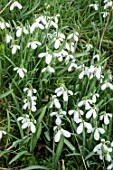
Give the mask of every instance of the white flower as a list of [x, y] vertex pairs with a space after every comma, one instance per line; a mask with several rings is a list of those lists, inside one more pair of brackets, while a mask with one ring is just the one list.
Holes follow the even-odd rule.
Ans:
[[103, 18], [107, 17], [109, 13], [107, 12], [100, 12], [103, 14]]
[[97, 12], [98, 9], [98, 5], [96, 4], [90, 4], [89, 7], [93, 7]]
[[100, 58], [99, 54], [97, 54], [93, 56], [93, 60], [94, 59], [96, 58], [98, 62], [100, 59]]
[[54, 73], [55, 71], [55, 69], [49, 65], [48, 66], [42, 69], [41, 71], [42, 73], [48, 71], [46, 72]]
[[15, 2], [11, 4], [10, 8], [11, 12], [16, 6], [18, 9], [22, 9], [22, 5], [16, 1]]
[[53, 106], [53, 104], [56, 108], [60, 109], [61, 107], [61, 103], [60, 105], [58, 98], [57, 100], [56, 95], [52, 95], [52, 101], [50, 107], [51, 109]]
[[10, 34], [6, 34], [6, 43], [11, 43], [9, 42], [13, 39], [11, 35]]
[[17, 71], [17, 72], [21, 78], [24, 78], [24, 75], [27, 71], [25, 68], [21, 67], [22, 68], [16, 67], [12, 70], [16, 71]]
[[17, 118], [17, 121], [21, 121], [22, 125], [23, 124], [30, 121], [29, 115], [27, 114], [26, 114], [22, 116]]
[[68, 35], [67, 39], [75, 38], [74, 39], [75, 41], [79, 41], [78, 40], [79, 33], [77, 32], [73, 33], [72, 33]]
[[93, 107], [91, 108], [90, 109], [86, 114], [86, 118], [88, 119], [93, 115], [94, 120], [97, 116], [96, 110], [97, 111], [96, 107]]
[[70, 90], [65, 89], [63, 86], [60, 87], [55, 90], [56, 95], [59, 97], [62, 95], [63, 95], [63, 99], [64, 101], [68, 101], [68, 93], [71, 95], [73, 95], [73, 92]]
[[109, 119], [113, 116], [111, 115], [113, 114], [109, 113], [104, 112], [100, 117], [100, 120], [103, 120], [104, 118], [104, 124], [108, 125], [110, 121]]
[[6, 27], [9, 28], [10, 27], [9, 23], [5, 22], [1, 22], [0, 20], [0, 27], [2, 30], [6, 28]]
[[80, 116], [84, 114], [85, 113], [81, 110], [71, 110], [67, 113], [70, 115], [74, 114], [72, 115], [74, 115], [73, 118], [76, 123], [80, 123], [81, 121], [81, 120]]
[[59, 32], [55, 32], [53, 35], [54, 39], [53, 37], [54, 47], [56, 49], [58, 49], [61, 45], [61, 44], [64, 40], [65, 39], [65, 35], [64, 34]]
[[12, 45], [12, 54], [15, 54], [18, 48], [19, 51], [20, 50], [20, 46], [18, 45]]
[[68, 72], [70, 72], [76, 69], [77, 68], [77, 64], [72, 62], [69, 67], [68, 70]]
[[108, 2], [104, 5], [104, 9], [108, 8], [112, 6], [112, 1], [107, 1], [109, 2], [105, 1]]
[[19, 37], [22, 35], [22, 32], [26, 34], [28, 34], [28, 30], [24, 27], [19, 27], [18, 25], [17, 29], [16, 36]]
[[109, 89], [113, 90], [113, 85], [111, 83], [107, 82], [105, 83], [101, 86], [101, 90], [105, 90], [107, 88], [111, 88]]
[[50, 64], [52, 60], [52, 54], [48, 52], [44, 53], [41, 53], [37, 56], [40, 58], [41, 58], [45, 57], [46, 61], [46, 64]]
[[62, 49], [60, 52], [56, 52], [55, 51], [54, 56], [58, 58], [59, 62], [63, 61], [63, 58], [67, 56], [68, 54], [68, 52]]
[[31, 132], [34, 133], [36, 132], [36, 128], [34, 124], [36, 124], [36, 120], [32, 121], [34, 122], [30, 121], [23, 123], [22, 128], [23, 129], [30, 128]]
[[88, 67], [83, 66], [83, 71], [80, 73], [78, 78], [81, 79], [85, 76], [83, 75], [89, 75], [90, 73], [88, 69]]
[[90, 51], [91, 47], [92, 48], [94, 47], [90, 44], [86, 44], [86, 50], [87, 52]]
[[66, 115], [66, 111], [64, 111], [61, 109], [60, 109], [56, 112], [54, 112], [50, 113], [51, 118], [52, 116], [56, 116], [56, 122], [55, 120], [56, 125], [61, 125], [63, 116]]
[[106, 131], [102, 128], [96, 128], [94, 131], [94, 139], [98, 141], [100, 138], [100, 134], [104, 134], [105, 132]]
[[29, 97], [33, 96], [34, 95], [32, 94], [37, 92], [37, 90], [33, 88], [28, 88], [26, 87], [22, 90], [25, 92], [27, 92], [27, 96], [31, 96]]
[[95, 103], [96, 103], [97, 98], [96, 100], [96, 98], [100, 96], [98, 95], [100, 94], [97, 93], [93, 94], [92, 98], [92, 102]]
[[109, 170], [113, 169], [113, 163], [111, 163], [107, 168], [107, 170]]
[[81, 120], [81, 122], [77, 128], [77, 134], [81, 134], [83, 132], [84, 126], [87, 130], [87, 133], [91, 133], [93, 130], [92, 125], [90, 123], [86, 122], [85, 122]]
[[71, 43], [66, 42], [65, 47], [65, 49], [73, 53], [75, 51], [74, 46], [74, 42], [69, 42]]
[[97, 66], [99, 67], [95, 67], [94, 73], [97, 79], [100, 80], [101, 76], [101, 66]]
[[85, 105], [85, 110], [89, 110], [91, 108], [90, 104], [92, 104], [92, 100], [88, 99], [85, 99], [83, 100], [78, 103], [78, 107], [83, 107], [81, 106]]
[[66, 130], [64, 130], [64, 129], [60, 127], [60, 128], [57, 126], [56, 126], [53, 128], [56, 133], [54, 137], [54, 141], [57, 142], [61, 141], [60, 140], [61, 136], [62, 135], [67, 138], [71, 137], [71, 133]]
[[36, 46], [41, 46], [41, 43], [38, 41], [31, 41], [33, 42], [29, 42], [27, 46], [28, 47], [32, 46], [31, 47], [32, 49], [36, 49], [38, 47]]
[[3, 133], [5, 136], [7, 134], [6, 131], [2, 130], [0, 130], [0, 141], [2, 138]]
[[26, 110], [27, 108], [31, 110], [33, 112], [37, 111], [36, 110], [36, 102], [34, 101], [38, 98], [35, 96], [29, 96], [27, 97], [29, 98], [25, 99], [24, 99], [23, 103], [24, 101], [23, 109]]

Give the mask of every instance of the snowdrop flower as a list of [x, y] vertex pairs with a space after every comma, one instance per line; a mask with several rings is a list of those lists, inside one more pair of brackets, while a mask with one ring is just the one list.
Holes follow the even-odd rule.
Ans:
[[75, 51], [74, 47], [74, 43], [73, 42], [67, 43], [69, 42], [66, 42], [65, 47], [65, 49], [73, 53]]
[[81, 120], [80, 116], [84, 114], [85, 113], [81, 110], [71, 110], [67, 113], [70, 115], [74, 115], [73, 118], [76, 123], [80, 123], [81, 121]]
[[98, 5], [96, 4], [90, 4], [89, 7], [93, 7], [97, 12], [98, 9]]
[[34, 121], [30, 121], [23, 123], [22, 128], [23, 129], [29, 128], [33, 134], [34, 133], [36, 132], [36, 128], [34, 124], [36, 124], [36, 120], [32, 120]]
[[6, 28], [6, 27], [9, 28], [10, 27], [9, 23], [5, 22], [1, 22], [0, 20], [0, 29], [2, 29], [2, 30]]
[[94, 138], [97, 142], [100, 138], [100, 134], [104, 134], [105, 132], [106, 131], [102, 128], [96, 128], [94, 131]]
[[42, 72], [47, 72], [54, 73], [55, 71], [55, 69], [49, 65], [48, 66], [42, 69], [41, 72], [44, 73]]
[[112, 1], [107, 1], [109, 2], [105, 1], [108, 2], [104, 5], [104, 9], [106, 9], [112, 6]]
[[93, 60], [94, 59], [96, 58], [98, 62], [100, 59], [100, 58], [99, 54], [97, 54], [93, 56]]
[[86, 50], [88, 53], [91, 49], [92, 48], [94, 47], [90, 44], [86, 44]]
[[17, 71], [17, 72], [21, 78], [24, 78], [25, 74], [26, 72], [27, 74], [27, 70], [24, 68], [22, 67], [18, 68], [20, 67], [16, 67], [12, 70], [16, 71]]
[[18, 45], [12, 45], [12, 54], [15, 54], [18, 48], [19, 51], [20, 50], [20, 46]]
[[6, 34], [6, 43], [11, 43], [9, 42], [13, 39], [11, 35], [10, 34]]
[[100, 94], [97, 93], [93, 94], [92, 98], [92, 102], [95, 103], [96, 103], [97, 99], [99, 96], [99, 95]]
[[16, 36], [19, 37], [22, 35], [22, 32], [26, 34], [28, 34], [28, 30], [24, 27], [21, 26], [20, 28], [19, 26], [17, 27]]
[[62, 108], [61, 107], [61, 105], [59, 101], [56, 97], [56, 95], [52, 95], [52, 101], [50, 105], [50, 109], [51, 108], [54, 106], [58, 109]]
[[27, 99], [24, 99], [23, 103], [24, 101], [23, 109], [26, 110], [27, 108], [33, 112], [37, 111], [36, 110], [36, 101], [37, 97], [35, 96], [28, 96]]
[[88, 99], [85, 99], [83, 100], [78, 103], [78, 107], [83, 107], [81, 106], [85, 105], [85, 110], [88, 110], [92, 108], [90, 105], [91, 103], [92, 105], [92, 100]]
[[17, 118], [17, 121], [21, 121], [22, 125], [23, 124], [30, 121], [29, 115], [27, 114], [26, 114], [22, 116]]
[[27, 92], [27, 96], [28, 96], [32, 97], [34, 92], [35, 94], [37, 91], [37, 90], [33, 88], [28, 88], [26, 87], [22, 90], [25, 92]]
[[109, 13], [107, 12], [100, 12], [103, 14], [103, 18], [106, 18], [107, 17]]
[[64, 101], [68, 101], [68, 93], [71, 95], [73, 95], [73, 92], [70, 90], [65, 89], [63, 86], [60, 87], [55, 90], [56, 95], [59, 97], [62, 95], [63, 95], [63, 99]]
[[104, 118], [104, 124], [107, 125], [109, 124], [110, 120], [109, 120], [112, 116], [112, 114], [110, 113], [102, 112], [104, 113], [100, 116], [100, 120], [103, 120]]
[[13, 3], [12, 4], [10, 7], [10, 11], [12, 11], [16, 6], [18, 9], [22, 9], [22, 5], [16, 1]]
[[27, 115], [22, 116], [24, 117], [20, 117], [16, 120], [21, 121], [22, 125], [22, 129], [30, 128], [31, 132], [34, 133], [36, 132], [36, 128], [34, 124], [36, 124], [36, 120], [34, 119], [35, 120], [30, 120], [29, 115], [25, 114]]
[[38, 41], [31, 41], [33, 42], [29, 42], [27, 46], [28, 47], [32, 46], [31, 47], [32, 49], [36, 49], [38, 47], [36, 46], [41, 46], [41, 43]]
[[67, 55], [65, 60], [66, 64], [66, 65], [71, 62], [74, 63], [76, 62], [76, 60], [73, 55]]
[[57, 49], [61, 46], [61, 44], [64, 40], [65, 39], [65, 35], [64, 34], [59, 32], [55, 32], [53, 35], [54, 48]]
[[105, 83], [101, 86], [101, 90], [105, 90], [107, 88], [111, 88], [109, 89], [113, 90], [113, 85], [111, 83], [107, 82]]
[[82, 120], [81, 121], [78, 127], [77, 128], [77, 134], [81, 134], [83, 131], [85, 127], [87, 129], [87, 133], [91, 133], [93, 129], [91, 124]]
[[95, 67], [94, 73], [97, 79], [100, 80], [101, 78], [101, 68], [102, 70], [101, 66], [97, 66], [99, 67]]
[[74, 38], [75, 41], [79, 41], [78, 40], [79, 33], [78, 32], [74, 32], [76, 33], [69, 34], [67, 38], [68, 40], [72, 38]]
[[55, 142], [59, 142], [62, 135], [67, 138], [71, 137], [71, 133], [66, 130], [63, 129], [63, 128], [56, 126], [53, 128], [56, 134], [55, 133], [54, 140]]
[[64, 111], [61, 109], [60, 108], [57, 112], [53, 112], [49, 115], [52, 117], [52, 116], [56, 116], [56, 122], [55, 120], [56, 125], [59, 125], [57, 126], [61, 125], [63, 116], [67, 115], [66, 114], [66, 111]]
[[84, 75], [89, 75], [90, 73], [88, 69], [88, 67], [83, 66], [83, 71], [80, 73], [78, 78], [81, 79], [83, 79]]
[[112, 170], [113, 168], [113, 163], [111, 163], [107, 168], [107, 170]]
[[88, 119], [93, 115], [94, 120], [97, 116], [97, 108], [95, 107], [94, 107], [90, 108], [90, 109], [86, 114], [86, 118]]
[[57, 57], [59, 62], [63, 61], [63, 58], [67, 56], [68, 54], [68, 52], [67, 51], [62, 49], [60, 52], [56, 52], [55, 51], [54, 56]]
[[58, 17], [61, 15], [57, 14], [56, 16], [51, 17], [47, 16], [49, 17], [45, 17], [47, 18], [47, 22], [45, 26], [45, 28], [54, 27], [54, 28], [58, 28]]
[[77, 64], [72, 62], [69, 67], [68, 70], [68, 72], [70, 72], [76, 69], [77, 69]]
[[6, 135], [7, 134], [6, 131], [2, 130], [0, 130], [0, 141], [2, 138], [3, 134]]
[[46, 64], [50, 64], [52, 60], [52, 55], [53, 57], [52, 53], [47, 52], [45, 53], [41, 53], [37, 56], [40, 58], [41, 58], [45, 57], [46, 63]]

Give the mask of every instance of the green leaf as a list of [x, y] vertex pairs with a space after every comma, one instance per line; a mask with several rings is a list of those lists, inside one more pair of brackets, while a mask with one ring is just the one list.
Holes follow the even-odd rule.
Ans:
[[42, 111], [38, 119], [38, 123], [41, 123], [43, 119], [43, 118], [45, 115], [46, 110], [46, 106], [45, 106]]
[[93, 150], [92, 152], [91, 152], [85, 157], [85, 161], [86, 160], [93, 156], [94, 154]]
[[11, 94], [13, 90], [10, 90], [6, 92], [1, 95], [0, 94], [0, 99], [4, 98], [10, 94], [10, 92]]
[[38, 128], [37, 129], [36, 133], [34, 134], [33, 135], [31, 139], [30, 146], [30, 151], [32, 152], [34, 150], [38, 140], [41, 134], [42, 130], [42, 124], [40, 123]]
[[22, 156], [27, 154], [29, 152], [27, 151], [21, 151], [23, 152], [19, 152], [9, 163], [9, 165], [16, 161]]
[[58, 162], [62, 152], [64, 143], [64, 136], [62, 135], [57, 147], [55, 157], [55, 161], [54, 165], [56, 166]]
[[66, 139], [64, 139], [64, 142], [70, 150], [75, 151], [75, 147]]
[[42, 169], [47, 170], [48, 170], [48, 168], [44, 166], [36, 165], [37, 166], [33, 165], [22, 169], [20, 170], [29, 170], [36, 169], [34, 170], [38, 169], [42, 170], [40, 169], [44, 170]]

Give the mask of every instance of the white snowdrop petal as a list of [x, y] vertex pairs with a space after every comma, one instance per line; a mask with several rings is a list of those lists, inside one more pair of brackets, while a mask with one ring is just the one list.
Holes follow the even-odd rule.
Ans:
[[56, 142], [59, 142], [61, 136], [61, 132], [62, 131], [58, 130], [54, 138], [55, 143]]
[[113, 167], [113, 163], [111, 163], [107, 168], [107, 170], [111, 170]]
[[104, 118], [104, 122], [107, 126], [109, 123], [109, 119], [107, 115], [105, 115]]
[[91, 110], [89, 110], [86, 114], [86, 118], [88, 119], [92, 116], [93, 110], [92, 108]]
[[22, 129], [26, 129], [28, 127], [29, 123], [30, 122], [26, 122], [22, 125]]
[[106, 83], [101, 86], [101, 90], [105, 90], [107, 86], [106, 87]]
[[81, 134], [83, 130], [83, 123], [79, 123], [81, 124], [77, 127], [77, 134]]
[[24, 78], [24, 72], [21, 70], [19, 70], [19, 76], [22, 78]]
[[60, 41], [58, 40], [56, 40], [54, 46], [55, 49], [58, 49], [60, 45]]
[[64, 137], [69, 138], [71, 135], [71, 133], [66, 130], [62, 129], [61, 128], [62, 134], [63, 132]]
[[63, 99], [64, 101], [68, 101], [68, 98], [67, 91], [64, 91], [63, 95]]
[[31, 122], [31, 124], [30, 129], [32, 133], [35, 133], [36, 132], [36, 128], [34, 124]]
[[100, 137], [100, 135], [97, 129], [96, 129], [94, 133], [94, 139], [98, 141]]
[[62, 121], [61, 121], [60, 117], [57, 117], [55, 122], [57, 126], [58, 124], [58, 126], [61, 125]]
[[52, 55], [51, 54], [47, 54], [46, 57], [46, 64], [50, 64], [52, 60]]
[[106, 133], [104, 132], [106, 131], [102, 128], [98, 128], [98, 131], [102, 134]]
[[44, 57], [46, 54], [47, 53], [41, 53], [37, 56], [40, 58]]
[[71, 110], [67, 113], [70, 115], [72, 115], [75, 111], [76, 110]]

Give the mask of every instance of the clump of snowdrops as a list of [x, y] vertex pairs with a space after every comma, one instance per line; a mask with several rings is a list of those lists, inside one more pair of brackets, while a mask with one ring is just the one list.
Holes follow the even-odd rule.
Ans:
[[[98, 167], [100, 162], [101, 162], [100, 166], [109, 169], [113, 169], [113, 152], [112, 129], [113, 122], [112, 117], [113, 113], [112, 98], [113, 91], [112, 74], [111, 70], [107, 66], [107, 59], [105, 53], [98, 50], [98, 47], [94, 46], [91, 39], [90, 42], [83, 40], [81, 28], [77, 25], [71, 29], [65, 27], [69, 27], [68, 23], [62, 28], [63, 19], [59, 12], [52, 15], [48, 12], [50, 7], [49, 4], [46, 4], [47, 11], [36, 13], [31, 20], [25, 20], [24, 22], [17, 20], [10, 20], [10, 22], [3, 18], [0, 18], [0, 34], [2, 38], [2, 43], [0, 47], [0, 64], [1, 68], [0, 79], [0, 99], [2, 108], [1, 113], [1, 126], [0, 135], [1, 145], [7, 145], [0, 155], [4, 156], [8, 153], [12, 153], [12, 157], [7, 158], [8, 160], [8, 165], [18, 165], [18, 161], [22, 156], [23, 160], [22, 165], [28, 166], [24, 157], [29, 157], [29, 165], [39, 165], [36, 161], [39, 157], [35, 154], [37, 146], [44, 147], [50, 158], [49, 165], [43, 166], [43, 168], [55, 168], [62, 158], [68, 162], [68, 158], [72, 159], [72, 165], [76, 168], [82, 164], [82, 168], [89, 169], [93, 167]], [[15, 11], [18, 13], [24, 11], [25, 5], [24, 8], [19, 1], [13, 1], [7, 9], [16, 17]], [[109, 14], [109, 10], [112, 5], [112, 1], [104, 0], [103, 3], [101, 15], [104, 20]], [[100, 7], [98, 2], [87, 6], [88, 9], [92, 8], [93, 12], [98, 11]], [[30, 162], [31, 156], [34, 159]]]

